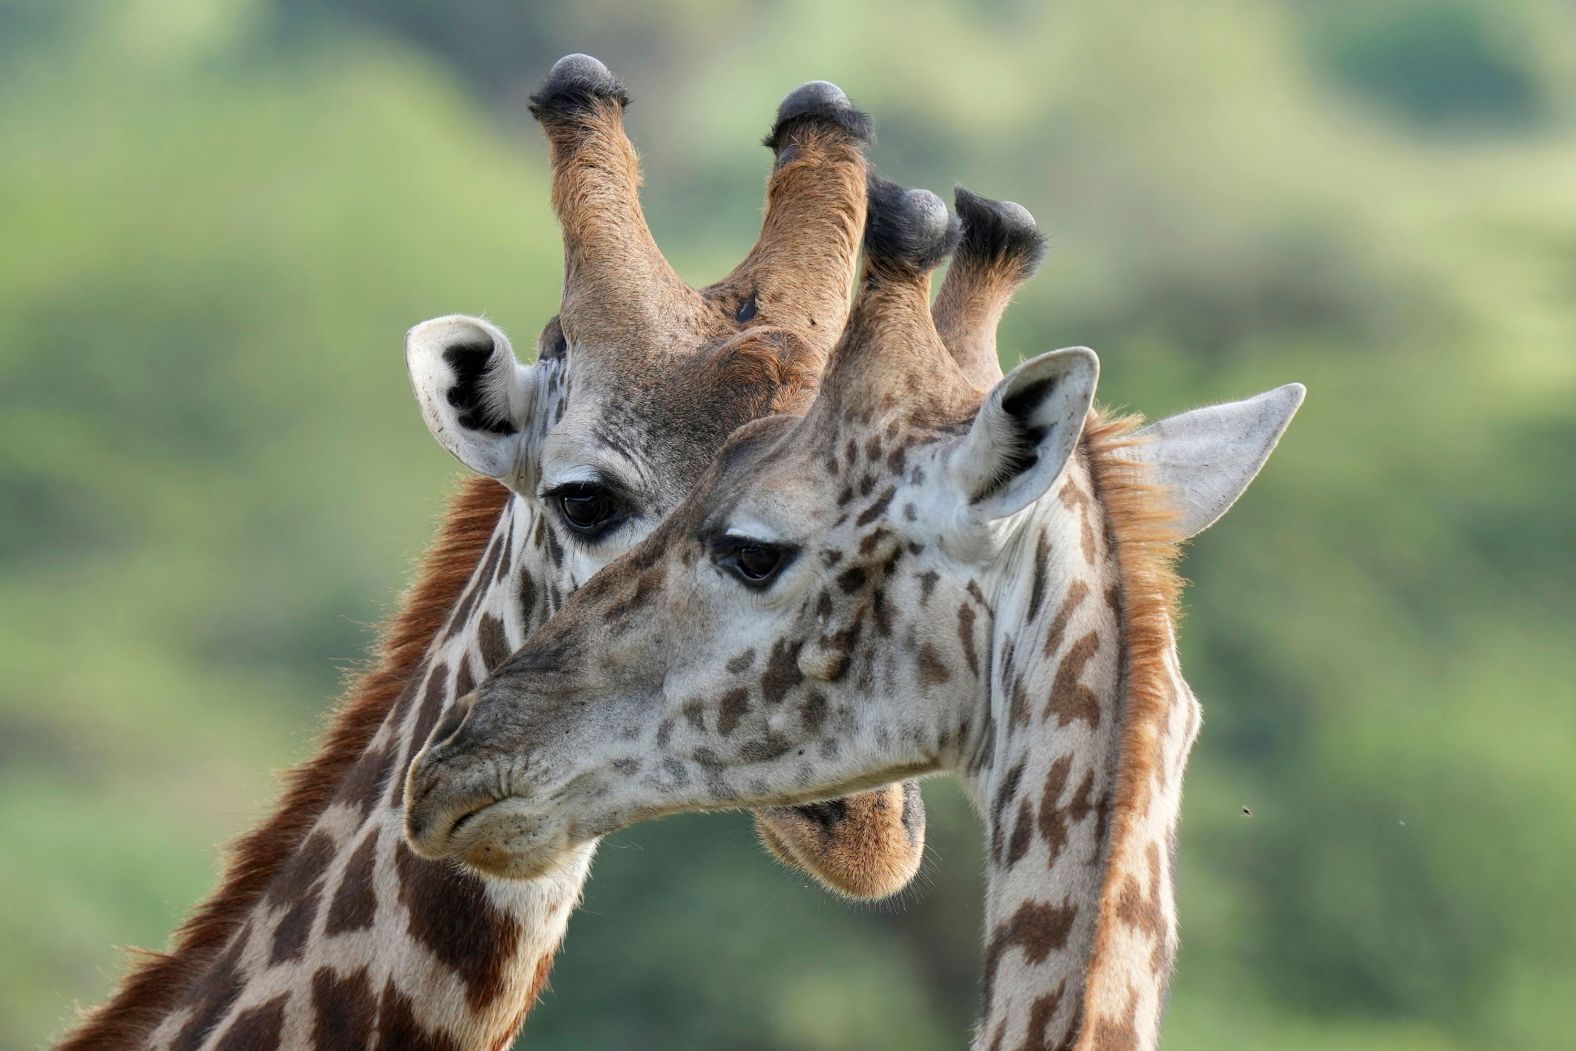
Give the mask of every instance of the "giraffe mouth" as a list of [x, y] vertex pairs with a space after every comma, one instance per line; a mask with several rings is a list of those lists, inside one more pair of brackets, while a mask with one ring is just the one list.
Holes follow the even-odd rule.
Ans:
[[451, 824], [442, 841], [452, 849], [460, 845], [457, 841], [465, 829], [474, 825], [476, 820], [500, 804], [503, 800], [493, 800], [476, 806], [469, 810], [461, 813]]
[[408, 800], [406, 811], [406, 840], [418, 855], [432, 859], [457, 856], [475, 838], [476, 824], [500, 801], [490, 797], [482, 797], [469, 804], [462, 804], [451, 809], [440, 804], [434, 805], [430, 791]]
[[461, 814], [453, 823], [443, 841], [442, 853], [487, 876], [515, 879], [533, 879], [553, 870], [560, 862], [568, 844], [566, 830], [517, 797], [506, 797], [473, 808]]
[[488, 807], [482, 807], [462, 815], [453, 822], [445, 838], [451, 841], [461, 833], [463, 829], [471, 823], [475, 817], [483, 812]]

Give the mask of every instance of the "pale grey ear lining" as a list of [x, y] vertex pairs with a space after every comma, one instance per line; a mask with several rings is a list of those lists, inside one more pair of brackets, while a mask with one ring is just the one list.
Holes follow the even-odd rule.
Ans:
[[1015, 478], [1032, 469], [1039, 462], [1041, 442], [1057, 428], [1056, 420], [1042, 426], [1031, 423], [1029, 418], [1044, 398], [1050, 396], [1060, 378], [1052, 376], [1031, 384], [1000, 402], [1005, 421], [1016, 425], [1015, 433], [998, 433], [997, 440], [1007, 447], [995, 472], [969, 499], [970, 504], [978, 504], [994, 495]]
[[1040, 497], [1055, 481], [1076, 446], [1098, 382], [1099, 360], [1088, 348], [1068, 348], [1032, 358], [1013, 369], [987, 397], [959, 451], [958, 469], [968, 513], [979, 520], [994, 520], [1015, 513]]
[[1302, 384], [1292, 383], [1243, 401], [1206, 407], [1156, 421], [1133, 433], [1140, 441], [1130, 448], [1128, 455], [1147, 466], [1152, 480], [1170, 491], [1177, 514], [1177, 527], [1183, 539], [1195, 536], [1219, 519], [1242, 494], [1270, 456], [1307, 393]]

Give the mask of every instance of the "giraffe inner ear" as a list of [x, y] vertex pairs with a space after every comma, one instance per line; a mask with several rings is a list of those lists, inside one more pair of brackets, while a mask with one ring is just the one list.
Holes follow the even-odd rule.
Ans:
[[1146, 465], [1150, 480], [1165, 487], [1175, 508], [1177, 529], [1183, 538], [1194, 536], [1219, 519], [1242, 494], [1269, 457], [1304, 398], [1306, 388], [1294, 382], [1242, 401], [1206, 407], [1159, 420], [1140, 429], [1134, 436], [1144, 440], [1130, 449], [1130, 456]]
[[950, 455], [951, 473], [970, 515], [978, 520], [993, 520], [1010, 515], [1032, 503], [1050, 488], [1077, 444], [1098, 380], [1098, 358], [1087, 348], [1072, 348], [1048, 353], [1020, 364], [993, 388], [982, 403], [968, 433]]
[[439, 443], [470, 469], [493, 478], [508, 479], [517, 473], [523, 444], [522, 435], [532, 407], [537, 378], [535, 368], [520, 365], [504, 332], [480, 319], [456, 315], [426, 321], [406, 333], [405, 356], [412, 387], [430, 431]]

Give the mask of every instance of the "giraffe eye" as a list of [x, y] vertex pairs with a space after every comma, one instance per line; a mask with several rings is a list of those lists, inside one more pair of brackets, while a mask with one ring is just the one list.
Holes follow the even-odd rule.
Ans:
[[716, 538], [712, 545], [712, 560], [717, 566], [751, 588], [760, 589], [767, 587], [796, 556], [797, 548], [727, 535]]
[[594, 542], [601, 539], [629, 517], [628, 509], [618, 495], [605, 486], [588, 482], [567, 483], [545, 494], [566, 524], [583, 539]]

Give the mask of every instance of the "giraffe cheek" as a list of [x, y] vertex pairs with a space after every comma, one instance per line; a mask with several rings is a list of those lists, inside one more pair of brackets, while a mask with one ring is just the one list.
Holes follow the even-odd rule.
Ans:
[[823, 637], [808, 642], [800, 651], [797, 663], [802, 674], [808, 678], [823, 682], [835, 682], [841, 679], [846, 672], [849, 661], [847, 650], [835, 644], [836, 640]]

